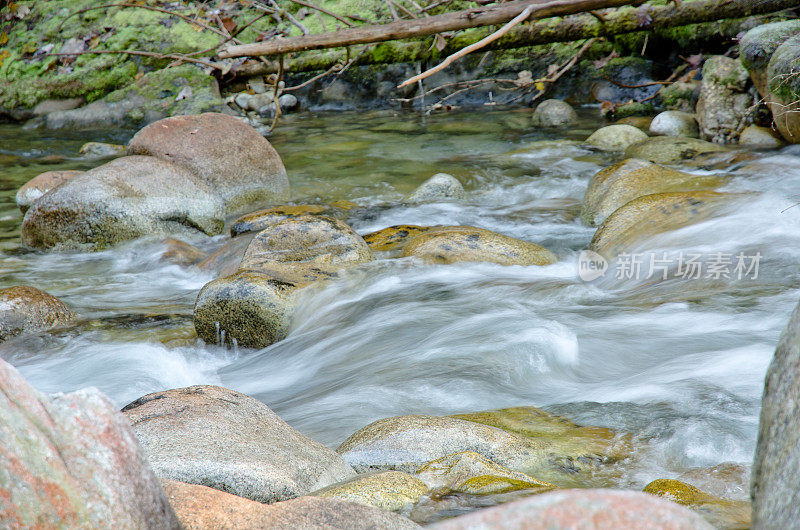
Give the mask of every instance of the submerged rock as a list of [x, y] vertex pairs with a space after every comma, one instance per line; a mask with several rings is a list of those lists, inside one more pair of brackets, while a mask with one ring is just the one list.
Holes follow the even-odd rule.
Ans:
[[777, 48], [770, 59], [767, 71], [767, 97], [768, 105], [772, 113], [775, 125], [783, 137], [789, 142], [795, 144], [800, 143], [800, 59], [800, 34], [787, 40]]
[[748, 71], [755, 86], [762, 97], [767, 97], [767, 70], [770, 59], [777, 48], [790, 37], [800, 34], [800, 20], [789, 20], [785, 21], [762, 24], [746, 32], [739, 41], [739, 54], [741, 63]]
[[403, 202], [412, 204], [447, 201], [462, 200], [466, 198], [466, 193], [461, 183], [454, 176], [444, 173], [437, 173], [424, 182], [419, 186], [409, 195], [403, 199]]
[[160, 258], [161, 260], [183, 266], [187, 266], [194, 265], [206, 259], [206, 253], [195, 246], [175, 238], [167, 238], [161, 243], [166, 247]]
[[224, 209], [222, 203], [205, 184], [197, 180], [185, 170], [171, 163], [150, 156], [127, 156], [109, 162], [63, 183], [32, 204], [22, 222], [22, 242], [24, 246], [36, 248], [99, 250], [119, 242], [155, 234], [168, 234], [177, 232], [215, 234], [221, 232], [224, 224]]
[[105, 158], [120, 157], [126, 155], [126, 147], [122, 145], [111, 144], [98, 142], [89, 142], [84, 144], [79, 150], [79, 154], [86, 158]]
[[692, 468], [682, 473], [676, 479], [685, 482], [716, 496], [737, 499], [745, 497], [749, 498], [750, 482], [750, 463], [746, 464], [731, 462], [723, 462], [723, 463], [708, 467]]
[[589, 249], [602, 255], [611, 260], [622, 252], [629, 251], [634, 245], [654, 235], [684, 227], [712, 217], [731, 205], [736, 195], [709, 191], [693, 191], [689, 192], [659, 193], [639, 197], [625, 204], [609, 216], [596, 231], [590, 244]]
[[235, 220], [231, 227], [231, 235], [235, 237], [242, 234], [252, 232], [258, 232], [278, 222], [293, 217], [313, 215], [321, 215], [338, 218], [343, 218], [346, 210], [334, 206], [320, 205], [289, 205], [264, 209], [244, 215]]
[[800, 303], [794, 310], [786, 327], [783, 331], [766, 375], [761, 408], [757, 442], [752, 470], [751, 489], [753, 528], [761, 529], [784, 528], [795, 528], [800, 518], [800, 491], [797, 487], [797, 478], [800, 474], [800, 385], [800, 315]]
[[32, 388], [12, 366], [0, 359], [0, 452], [0, 528], [128, 528], [178, 529], [179, 523], [127, 421], [110, 400], [97, 390], [92, 388], [49, 397]]
[[33, 202], [52, 189], [67, 181], [68, 181], [84, 173], [83, 171], [67, 170], [65, 171], [49, 171], [38, 175], [26, 183], [18, 190], [15, 198], [16, 203], [23, 213], [27, 211]]
[[25, 332], [33, 332], [44, 331], [68, 324], [77, 317], [61, 300], [45, 292], [33, 287], [25, 286], [17, 286], [0, 290], [0, 341]]
[[702, 155], [724, 152], [728, 148], [698, 139], [679, 137], [653, 137], [629, 147], [625, 152], [625, 157], [644, 159], [659, 164], [674, 164], [687, 160], [691, 160]]
[[697, 138], [699, 134], [697, 122], [692, 114], [686, 112], [674, 110], [669, 110], [660, 113], [653, 118], [649, 129], [652, 134], [657, 135]]
[[560, 127], [575, 124], [578, 119], [577, 115], [572, 107], [567, 103], [561, 100], [554, 99], [550, 99], [544, 101], [537, 106], [532, 116], [532, 125], [543, 127]]
[[604, 150], [615, 151], [623, 151], [631, 145], [645, 140], [648, 138], [647, 134], [638, 128], [632, 125], [622, 124], [616, 124], [600, 128], [587, 138], [586, 143]]
[[358, 530], [371, 530], [379, 528], [411, 529], [420, 527], [408, 519], [376, 508], [332, 498], [303, 497], [267, 505], [203, 486], [167, 480], [162, 482], [182, 526], [188, 530], [282, 529], [288, 530], [326, 528], [344, 528]]
[[271, 503], [299, 496], [353, 476], [354, 472], [335, 452], [296, 431], [262, 403], [241, 393], [215, 386], [193, 386], [149, 394], [136, 400], [122, 409], [132, 426], [156, 474], [162, 478], [203, 485], [263, 503]]
[[153, 156], [167, 160], [185, 168], [208, 185], [221, 196], [228, 211], [233, 212], [257, 203], [285, 201], [289, 194], [289, 184], [283, 164], [277, 153], [268, 141], [251, 127], [235, 117], [217, 113], [206, 113], [193, 116], [177, 116], [154, 122], [140, 130], [129, 142], [128, 153]]
[[390, 251], [400, 249], [412, 238], [431, 229], [431, 227], [427, 227], [412, 225], [395, 225], [364, 235], [363, 238], [371, 250], [376, 251]]
[[374, 506], [383, 510], [396, 511], [416, 502], [429, 491], [429, 487], [422, 481], [409, 474], [397, 471], [386, 471], [384, 472], [361, 474], [352, 478], [311, 493], [312, 496], [327, 498], [337, 498], [345, 501]]
[[745, 126], [752, 122], [752, 109], [755, 97], [748, 90], [749, 78], [747, 70], [743, 67], [740, 61], [722, 56], [712, 56], [707, 59], [703, 67], [703, 81], [701, 85], [701, 93], [696, 108], [697, 120], [702, 138], [718, 143], [734, 143]]
[[763, 127], [752, 125], [745, 128], [741, 133], [739, 139], [739, 145], [757, 149], [776, 149], [786, 144], [780, 134], [767, 127]]
[[211, 273], [217, 277], [229, 276], [235, 274], [239, 269], [245, 251], [256, 234], [254, 233], [248, 233], [231, 239], [225, 242], [221, 247], [197, 264], [198, 268], [203, 271]]
[[694, 175], [657, 165], [647, 161], [635, 159], [627, 159], [602, 170], [593, 176], [587, 188], [581, 211], [581, 220], [589, 226], [598, 226], [616, 210], [637, 197], [656, 193], [710, 189], [722, 184], [719, 177]]
[[428, 527], [433, 530], [500, 529], [522, 529], [573, 530], [577, 528], [591, 530], [638, 528], [646, 529], [695, 530], [713, 530], [712, 526], [690, 510], [675, 503], [639, 492], [604, 489], [575, 489], [555, 491], [481, 510], [440, 522]]
[[436, 227], [415, 236], [406, 243], [402, 251], [402, 257], [416, 257], [430, 263], [447, 264], [458, 262], [489, 262], [505, 265], [547, 265], [557, 262], [556, 257], [548, 250], [538, 245], [479, 228], [464, 226], [454, 226], [452, 227]]
[[686, 483], [672, 479], [658, 479], [646, 485], [643, 492], [666, 498], [677, 503], [691, 508], [702, 516], [717, 529], [732, 530], [746, 530], [750, 528], [750, 503], [746, 501], [735, 501], [714, 496]]

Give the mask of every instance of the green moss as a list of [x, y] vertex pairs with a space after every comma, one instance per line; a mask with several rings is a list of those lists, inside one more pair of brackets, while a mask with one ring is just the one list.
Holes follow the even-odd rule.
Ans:
[[612, 113], [612, 119], [620, 119], [632, 116], [647, 116], [655, 114], [655, 108], [650, 103], [632, 102], [616, 107]]

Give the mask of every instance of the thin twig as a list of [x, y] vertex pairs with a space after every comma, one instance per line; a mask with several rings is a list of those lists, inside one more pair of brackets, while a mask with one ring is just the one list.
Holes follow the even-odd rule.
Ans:
[[389, 0], [383, 0], [383, 1], [388, 7], [390, 11], [392, 17], [394, 21], [399, 21], [400, 19], [394, 6]]
[[481, 40], [454, 53], [449, 56], [438, 65], [418, 75], [408, 79], [399, 85], [398, 88], [402, 88], [416, 82], [444, 69], [456, 60], [472, 52], [482, 48], [503, 36], [514, 27], [528, 18], [533, 10], [533, 6], [527, 6], [522, 12], [496, 31]]
[[281, 81], [283, 77], [284, 69], [284, 56], [281, 54], [278, 58], [279, 70], [275, 82], [273, 96], [273, 100], [275, 107], [275, 115], [272, 123], [269, 129], [270, 134], [274, 130], [277, 124], [278, 119], [282, 113], [280, 107], [278, 100], [278, 95]]
[[298, 4], [325, 14], [338, 20], [344, 24], [349, 27], [355, 26], [350, 22], [341, 16], [327, 10], [309, 2], [302, 0], [291, 0], [293, 3]]
[[285, 87], [282, 91], [287, 92], [297, 90], [309, 85], [315, 81], [341, 69], [345, 66], [343, 63], [337, 63], [330, 68], [324, 72], [313, 77], [298, 85], [290, 87]]
[[299, 28], [303, 35], [309, 35], [310, 33], [307, 27], [297, 20], [291, 13], [286, 10], [281, 8], [274, 0], [268, 0], [271, 5], [281, 14], [287, 17], [288, 20], [294, 25]]
[[402, 11], [411, 18], [413, 19], [417, 19], [418, 17], [417, 15], [413, 13], [409, 10], [399, 3], [394, 1], [395, 0], [387, 0], [387, 3], [388, 2], [394, 6]]

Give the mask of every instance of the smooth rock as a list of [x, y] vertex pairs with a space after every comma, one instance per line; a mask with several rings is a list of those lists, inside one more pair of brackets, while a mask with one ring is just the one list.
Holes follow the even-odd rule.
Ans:
[[161, 256], [160, 260], [183, 266], [188, 266], [195, 265], [207, 258], [206, 253], [197, 247], [191, 244], [181, 240], [173, 238], [168, 238], [161, 242], [166, 247]]
[[68, 324], [77, 317], [61, 300], [45, 292], [33, 287], [25, 286], [15, 286], [0, 290], [0, 341], [25, 332], [33, 332], [44, 331]]
[[787, 142], [795, 144], [800, 143], [800, 60], [800, 34], [788, 39], [776, 49], [771, 58], [767, 70], [767, 102], [772, 113], [775, 126]]
[[112, 402], [96, 389], [90, 388], [67, 394], [44, 395], [31, 387], [11, 365], [0, 359], [0, 511], [0, 527], [12, 529], [86, 528], [179, 529], [179, 523], [127, 421]]
[[129, 142], [128, 153], [154, 156], [167, 160], [185, 168], [209, 185], [213, 191], [221, 196], [228, 211], [233, 212], [259, 203], [285, 201], [289, 194], [289, 184], [282, 161], [270, 143], [251, 127], [234, 117], [217, 113], [205, 113], [200, 115], [171, 117], [150, 124], [139, 131]]
[[42, 173], [30, 180], [19, 189], [15, 198], [18, 206], [24, 214], [34, 201], [55, 187], [84, 173], [83, 171], [68, 170], [64, 171], [50, 171]]
[[532, 116], [532, 125], [543, 127], [559, 127], [571, 125], [577, 122], [578, 118], [576, 113], [572, 107], [567, 103], [561, 100], [554, 99], [550, 99], [544, 101], [537, 106]]
[[631, 145], [647, 139], [648, 135], [635, 126], [623, 124], [616, 124], [600, 128], [587, 138], [586, 143], [604, 150], [613, 151], [623, 151]]
[[784, 146], [785, 142], [780, 134], [767, 127], [762, 127], [754, 125], [750, 125], [743, 130], [739, 137], [739, 145], [756, 149], [774, 149]]
[[132, 426], [156, 474], [162, 478], [203, 485], [263, 503], [271, 503], [299, 496], [353, 476], [354, 472], [335, 452], [292, 428], [264, 404], [248, 396], [225, 388], [213, 386], [194, 386], [149, 394], [136, 400], [122, 409]]
[[702, 516], [717, 529], [732, 530], [746, 530], [750, 528], [751, 519], [750, 514], [750, 501], [735, 501], [714, 496], [686, 483], [672, 479], [658, 479], [647, 484], [643, 491], [652, 495], [663, 497], [694, 510]]
[[241, 234], [260, 231], [280, 221], [294, 217], [312, 215], [322, 215], [340, 218], [344, 217], [344, 210], [333, 206], [323, 205], [287, 205], [264, 209], [244, 215], [235, 220], [231, 227], [231, 235], [235, 237]]
[[800, 474], [800, 378], [800, 306], [799, 303], [782, 333], [767, 372], [763, 391], [756, 449], [751, 473], [752, 527], [758, 529], [796, 528], [800, 517], [800, 491], [797, 487], [797, 478]]
[[549, 492], [449, 519], [427, 527], [433, 530], [464, 530], [468, 529], [497, 530], [608, 530], [614, 529], [713, 530], [712, 526], [690, 510], [675, 503], [639, 492], [604, 489], [575, 489]]
[[44, 116], [53, 112], [60, 111], [66, 111], [78, 108], [84, 103], [84, 99], [81, 97], [79, 98], [72, 98], [60, 100], [48, 100], [42, 101], [35, 106], [32, 111], [34, 116]]
[[616, 210], [637, 197], [657, 193], [711, 189], [721, 184], [722, 178], [706, 175], [695, 175], [660, 166], [644, 160], [634, 159], [626, 159], [621, 162], [605, 168], [593, 176], [587, 188], [581, 211], [581, 220], [589, 226], [597, 226]]
[[402, 257], [415, 257], [429, 263], [448, 264], [459, 262], [489, 262], [504, 265], [548, 265], [556, 262], [557, 258], [548, 250], [538, 245], [483, 229], [466, 226], [454, 226], [452, 227], [437, 227], [415, 236], [406, 243], [402, 250]]
[[432, 227], [427, 227], [412, 225], [395, 225], [364, 235], [363, 238], [371, 250], [376, 251], [390, 251], [400, 249], [412, 238], [429, 230]]
[[198, 268], [205, 272], [211, 273], [216, 277], [222, 277], [234, 275], [238, 271], [245, 251], [257, 233], [247, 233], [229, 240], [203, 260], [197, 264]]
[[81, 107], [69, 110], [59, 110], [51, 112], [44, 116], [44, 126], [49, 129], [59, 130], [64, 129], [72, 130], [103, 129], [110, 129], [128, 125], [129, 121], [129, 113], [142, 103], [137, 100], [124, 100], [118, 102], [108, 103], [104, 101], [96, 101]]
[[94, 159], [120, 157], [126, 155], [126, 147], [122, 145], [111, 144], [98, 142], [88, 142], [83, 144], [79, 150], [79, 154], [86, 158]]
[[168, 162], [149, 156], [129, 156], [116, 159], [63, 183], [33, 203], [24, 218], [22, 225], [22, 242], [25, 247], [40, 248], [99, 250], [118, 242], [156, 234], [169, 234], [174, 232], [215, 234], [221, 232], [224, 225], [224, 208], [221, 200], [213, 194], [207, 185], [199, 181], [184, 169]]
[[692, 114], [686, 112], [674, 110], [669, 110], [656, 115], [653, 119], [650, 126], [650, 133], [655, 135], [697, 138], [699, 134], [698, 126], [697, 122]]
[[432, 202], [455, 201], [466, 199], [466, 193], [461, 183], [454, 176], [444, 173], [437, 173], [424, 182], [419, 186], [409, 195], [402, 200], [406, 203], [415, 204]]
[[249, 99], [248, 104], [247, 110], [253, 111], [257, 112], [265, 106], [274, 105], [274, 95], [273, 91], [267, 91], [269, 92], [259, 93], [254, 95]]
[[166, 480], [162, 483], [184, 529], [189, 530], [295, 529], [338, 529], [371, 530], [382, 528], [412, 529], [420, 526], [401, 516], [375, 508], [331, 498], [303, 497], [267, 505], [203, 486]]
[[703, 79], [700, 96], [696, 108], [696, 117], [699, 125], [701, 138], [718, 143], [735, 143], [741, 131], [753, 121], [754, 95], [748, 91], [749, 77], [748, 73], [739, 60], [733, 59], [723, 56], [712, 56], [707, 59], [703, 67]]
[[448, 455], [425, 464], [417, 471], [416, 476], [430, 487], [444, 493], [464, 493], [474, 495], [500, 494], [520, 490], [533, 490], [537, 492], [547, 491], [556, 488], [551, 484], [540, 481], [523, 473], [515, 472], [488, 459], [477, 453], [468, 451]]
[[430, 490], [423, 481], [409, 474], [397, 471], [386, 471], [384, 472], [360, 474], [352, 478], [311, 493], [310, 495], [325, 498], [337, 498], [345, 501], [374, 506], [383, 510], [396, 511], [416, 502]]
[[290, 94], [282, 94], [278, 99], [278, 103], [280, 107], [283, 112], [291, 112], [295, 111], [299, 109], [299, 101], [294, 95]]
[[739, 41], [739, 54], [741, 63], [749, 72], [751, 78], [759, 93], [763, 97], [767, 97], [767, 70], [770, 59], [777, 48], [790, 37], [800, 34], [800, 20], [786, 20], [788, 21], [775, 22], [759, 25], [745, 33]]
[[661, 233], [678, 229], [702, 221], [722, 212], [724, 208], [731, 205], [736, 195], [709, 191], [692, 191], [686, 192], [658, 193], [639, 197], [625, 204], [610, 215], [597, 229], [590, 244], [589, 249], [602, 255], [608, 259], [612, 259], [622, 252], [628, 252], [636, 245], [649, 238]]
[[631, 116], [622, 118], [617, 121], [616, 124], [621, 124], [630, 125], [635, 127], [646, 133], [649, 131], [650, 123], [651, 125], [653, 116]]
[[697, 139], [681, 137], [668, 137], [663, 136], [651, 138], [631, 146], [625, 151], [625, 157], [644, 159], [659, 164], [674, 164], [708, 154], [725, 152], [727, 148], [716, 144]]
[[234, 101], [240, 108], [245, 110], [249, 110], [250, 106], [250, 101], [253, 96], [245, 92], [237, 94], [234, 98]]

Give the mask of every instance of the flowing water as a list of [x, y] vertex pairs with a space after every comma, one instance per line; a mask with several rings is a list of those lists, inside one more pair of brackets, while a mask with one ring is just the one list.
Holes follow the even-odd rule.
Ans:
[[[584, 109], [582, 125], [567, 131], [533, 130], [528, 125], [529, 110], [461, 112], [426, 117], [388, 112], [299, 115], [285, 121], [271, 140], [283, 158], [292, 183], [294, 203], [324, 203], [345, 198], [370, 209], [350, 222], [361, 234], [395, 224], [470, 224], [541, 244], [557, 254], [560, 262], [546, 267], [506, 267], [490, 264], [423, 265], [406, 259], [379, 260], [326, 287], [306, 291], [288, 339], [260, 351], [209, 346], [195, 338], [190, 316], [197, 292], [211, 277], [158, 260], [164, 247], [156, 240], [134, 242], [97, 254], [27, 254], [17, 248], [21, 216], [12, 199], [18, 186], [47, 169], [86, 169], [98, 163], [77, 159], [78, 146], [89, 140], [124, 142], [134, 131], [75, 133], [25, 131], [16, 126], [0, 126], [0, 246], [0, 287], [29, 283], [60, 297], [83, 317], [78, 326], [45, 335], [19, 337], [0, 345], [0, 356], [14, 364], [38, 389], [52, 393], [96, 385], [122, 406], [144, 393], [195, 384], [218, 384], [255, 396], [304, 433], [334, 447], [359, 428], [378, 418], [409, 413], [446, 414], [532, 404], [581, 422], [632, 432], [646, 449], [618, 475], [616, 486], [639, 488], [654, 478], [676, 476], [687, 469], [734, 461], [748, 466], [754, 449], [764, 374], [779, 335], [800, 295], [800, 209], [795, 189], [800, 188], [800, 149], [750, 154], [741, 161], [710, 170], [686, 164], [682, 170], [730, 175], [726, 190], [756, 192], [730, 213], [647, 241], [647, 248], [661, 251], [761, 255], [757, 277], [688, 280], [618, 279], [611, 268], [603, 279], [584, 284], [577, 276], [578, 255], [594, 234], [576, 218], [589, 178], [616, 158], [587, 149], [579, 143], [599, 125], [595, 109]], [[436, 171], [458, 176], [469, 192], [466, 202], [404, 206], [399, 199]], [[224, 236], [191, 241], [208, 250], [222, 244]], [[727, 491], [731, 497], [746, 498], [745, 477]]]

